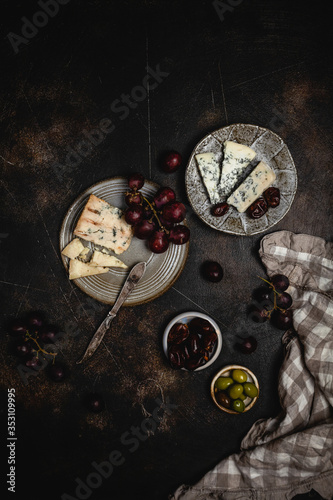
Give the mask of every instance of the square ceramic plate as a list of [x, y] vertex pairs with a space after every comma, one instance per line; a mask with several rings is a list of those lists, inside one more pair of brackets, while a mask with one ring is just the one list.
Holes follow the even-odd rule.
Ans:
[[[185, 177], [186, 190], [189, 201], [193, 209], [202, 221], [217, 230], [236, 235], [248, 236], [264, 232], [276, 224], [284, 217], [291, 207], [297, 188], [297, 174], [293, 159], [284, 141], [275, 133], [267, 129], [258, 126], [245, 124], [235, 124], [217, 130], [203, 138], [197, 145], [192, 153], [187, 166]], [[197, 154], [207, 152], [215, 152], [222, 160], [223, 150], [223, 144], [227, 139], [251, 147], [258, 154], [246, 170], [240, 182], [244, 179], [259, 161], [264, 160], [274, 171], [277, 177], [272, 185], [280, 189], [281, 200], [278, 207], [269, 209], [265, 215], [259, 219], [251, 219], [247, 213], [240, 213], [232, 206], [224, 217], [214, 217], [211, 213], [212, 206], [199, 172], [195, 158]], [[225, 198], [220, 200], [225, 201]]]
[[[184, 268], [188, 253], [189, 242], [183, 245], [170, 244], [168, 250], [162, 254], [155, 254], [150, 251], [146, 241], [133, 237], [130, 247], [118, 257], [127, 265], [129, 269], [111, 268], [108, 273], [81, 278], [72, 281], [86, 294], [103, 303], [114, 304], [131, 267], [141, 261], [147, 262], [147, 268], [143, 277], [126, 300], [124, 305], [131, 306], [140, 304], [150, 301], [166, 292], [175, 282]], [[61, 251], [74, 237], [73, 232], [79, 217], [91, 193], [118, 208], [125, 209], [124, 193], [128, 190], [127, 179], [123, 177], [114, 177], [100, 182], [90, 187], [78, 196], [68, 210], [61, 227], [59, 244]], [[151, 199], [159, 188], [157, 184], [147, 180], [141, 190], [142, 194]], [[68, 272], [69, 259], [61, 254], [62, 262]], [[90, 243], [82, 240], [83, 245], [91, 247]]]

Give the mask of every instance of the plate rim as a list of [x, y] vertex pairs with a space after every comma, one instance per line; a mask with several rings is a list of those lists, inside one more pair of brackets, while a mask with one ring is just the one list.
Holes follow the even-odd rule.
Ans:
[[[68, 208], [63, 218], [59, 232], [58, 242], [60, 255], [63, 266], [67, 272], [66, 260], [62, 253], [61, 242], [61, 237], [64, 231], [65, 224], [70, 216], [70, 212], [78, 201], [87, 194], [90, 193], [93, 188], [115, 180], [127, 180], [126, 176], [121, 176], [117, 175], [117, 176], [108, 177], [91, 185], [82, 191], [72, 202]], [[189, 241], [182, 247], [185, 247], [185, 252], [179, 269], [171, 281], [172, 282], [166, 284], [165, 288], [154, 295], [145, 299], [136, 301], [131, 303], [124, 302], [122, 307], [132, 307], [144, 304], [156, 299], [156, 298], [160, 297], [170, 289], [178, 279], [185, 267], [189, 253]], [[115, 303], [117, 297], [111, 302], [97, 298], [90, 292], [83, 288], [77, 280], [72, 280], [74, 285], [78, 287], [81, 291], [98, 302], [111, 306]], [[144, 180], [158, 190], [161, 186], [155, 182], [149, 179]], [[186, 225], [186, 218], [182, 223]], [[68, 273], [66, 278], [68, 279]]]
[[[217, 231], [236, 236], [248, 237], [263, 233], [268, 230], [269, 230], [283, 219], [290, 210], [296, 194], [298, 186], [298, 178], [297, 171], [294, 160], [286, 143], [277, 133], [265, 127], [248, 123], [243, 123], [237, 122], [214, 130], [203, 137], [197, 142], [192, 151], [186, 166], [185, 173], [185, 184], [186, 194], [192, 209], [196, 214], [200, 220], [213, 229]], [[213, 135], [215, 133], [233, 127], [251, 127], [268, 132], [279, 139], [287, 149], [295, 175], [295, 187], [291, 198], [290, 205], [280, 218], [264, 229], [259, 229], [248, 234], [236, 232], [229, 229], [218, 228], [208, 221], [203, 218], [192, 203], [189, 193], [188, 180], [187, 182], [188, 171], [193, 158], [195, 156], [197, 147], [207, 138], [212, 137], [217, 140]]]

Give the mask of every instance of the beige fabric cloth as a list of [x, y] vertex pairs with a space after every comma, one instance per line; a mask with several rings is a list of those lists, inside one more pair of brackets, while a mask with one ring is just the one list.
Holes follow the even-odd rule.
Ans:
[[211, 499], [236, 500], [275, 500], [290, 499], [298, 494], [316, 490], [324, 499], [331, 500], [333, 496], [333, 245], [319, 238], [302, 234], [298, 235], [287, 231], [281, 231], [266, 236], [262, 239], [259, 253], [269, 276], [279, 273], [289, 276], [290, 284], [288, 291], [293, 297], [293, 322], [295, 331], [290, 330], [283, 335], [285, 355], [279, 376], [279, 394], [282, 411], [277, 417], [257, 421], [242, 441], [240, 453], [232, 455], [221, 462], [192, 487], [183, 485], [170, 498], [174, 500], [206, 500]]

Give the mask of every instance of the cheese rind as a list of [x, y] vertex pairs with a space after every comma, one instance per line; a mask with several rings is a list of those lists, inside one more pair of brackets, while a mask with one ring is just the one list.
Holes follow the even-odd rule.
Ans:
[[261, 161], [248, 176], [240, 186], [231, 194], [227, 200], [227, 203], [233, 206], [241, 213], [245, 212], [250, 205], [273, 183], [276, 178], [276, 176], [274, 172], [265, 162]]
[[223, 145], [224, 149], [224, 157], [222, 165], [221, 180], [220, 179], [221, 189], [221, 193], [227, 197], [233, 190], [246, 168], [256, 155], [255, 151], [244, 145], [231, 141], [225, 141]]
[[74, 238], [62, 251], [61, 253], [71, 259], [74, 259], [79, 256], [84, 249], [85, 248], [81, 241], [80, 242], [79, 238]]
[[71, 280], [88, 276], [107, 273], [110, 270], [106, 267], [104, 267], [93, 265], [75, 259], [71, 259], [69, 263], [69, 279]]
[[209, 152], [195, 155], [199, 171], [201, 175], [202, 179], [207, 191], [210, 200], [212, 204], [218, 203], [220, 199], [219, 186], [220, 177], [221, 171], [219, 162], [217, 161], [214, 153], [210, 153]]
[[133, 234], [132, 227], [126, 223], [122, 210], [91, 194], [85, 206], [74, 230], [74, 234], [86, 240], [105, 247], [111, 250], [117, 254], [123, 253], [130, 245]]
[[114, 267], [118, 267], [122, 268], [127, 269], [128, 266], [125, 264], [119, 259], [113, 256], [109, 255], [107, 255], [97, 250], [95, 250], [90, 261], [88, 262], [92, 265], [97, 266]]

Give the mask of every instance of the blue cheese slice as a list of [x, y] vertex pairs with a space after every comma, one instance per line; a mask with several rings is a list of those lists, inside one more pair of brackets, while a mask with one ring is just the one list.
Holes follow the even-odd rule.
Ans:
[[89, 263], [96, 266], [117, 267], [127, 269], [128, 266], [119, 259], [111, 255], [107, 255], [97, 250], [95, 250]]
[[111, 250], [117, 254], [123, 253], [130, 245], [133, 234], [132, 227], [126, 223], [122, 210], [91, 194], [86, 204], [74, 230], [74, 234], [83, 239], [105, 247]]
[[88, 276], [107, 273], [109, 270], [109, 268], [100, 266], [92, 265], [89, 263], [85, 263], [76, 259], [71, 259], [69, 263], [69, 279], [71, 280], [80, 278]]
[[215, 153], [203, 153], [195, 155], [197, 163], [202, 179], [207, 191], [211, 203], [214, 204], [218, 203], [220, 201], [219, 184], [221, 172], [220, 165], [216, 158]]
[[233, 190], [240, 179], [246, 168], [256, 155], [255, 151], [244, 145], [231, 141], [225, 141], [223, 145], [224, 149], [224, 157], [222, 165], [221, 179], [220, 182], [222, 195], [228, 196]]
[[261, 161], [248, 176], [240, 186], [231, 194], [227, 200], [227, 203], [233, 206], [241, 213], [245, 212], [250, 205], [273, 183], [276, 178], [276, 176], [274, 172], [265, 162]]

